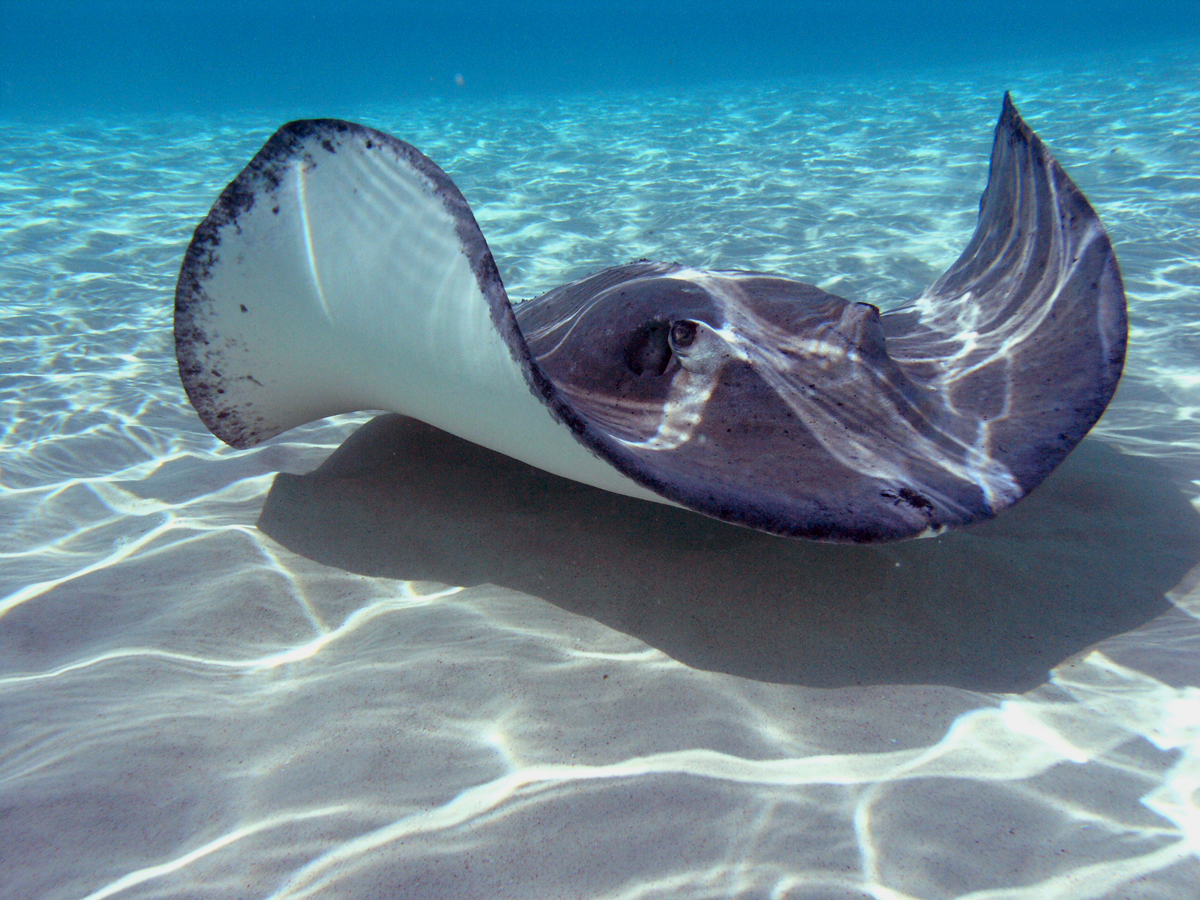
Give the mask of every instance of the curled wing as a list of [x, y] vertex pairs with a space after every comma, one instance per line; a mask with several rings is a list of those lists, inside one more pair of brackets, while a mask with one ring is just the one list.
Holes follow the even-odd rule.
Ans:
[[890, 357], [915, 380], [932, 388], [977, 452], [1011, 474], [1013, 489], [989, 500], [993, 514], [1035, 488], [1095, 424], [1113, 395], [1123, 367], [1127, 337], [1126, 305], [1122, 280], [1112, 245], [1095, 211], [1016, 110], [1006, 94], [992, 150], [988, 185], [981, 200], [978, 226], [966, 250], [943, 276], [906, 306], [881, 317]]

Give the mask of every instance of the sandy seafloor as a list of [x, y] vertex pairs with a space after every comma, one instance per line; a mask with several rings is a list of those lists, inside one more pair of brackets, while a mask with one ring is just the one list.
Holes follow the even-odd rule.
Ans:
[[921, 542], [862, 548], [785, 541], [573, 485], [395, 419], [356, 414], [303, 427], [248, 452], [231, 451], [205, 432], [177, 381], [171, 334], [173, 284], [191, 231], [223, 187], [283, 119], [275, 111], [161, 119], [98, 118], [0, 127], [0, 896], [6, 900], [77, 898], [922, 898], [1196, 898], [1200, 892], [1200, 62], [1200, 57], [1082, 58], [1044, 69], [720, 85], [678, 92], [423, 102], [340, 112], [408, 139], [448, 170], [471, 202], [514, 298], [529, 297], [570, 278], [642, 255], [710, 267], [772, 269], [884, 307], [917, 293], [954, 259], [971, 232], [1004, 88], [1102, 214], [1120, 256], [1132, 312], [1130, 354], [1118, 395], [1097, 429], [1039, 491], [991, 524]]

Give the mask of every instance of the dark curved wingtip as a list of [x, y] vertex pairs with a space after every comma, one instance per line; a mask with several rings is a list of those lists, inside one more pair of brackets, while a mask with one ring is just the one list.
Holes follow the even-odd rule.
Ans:
[[1097, 421], [1111, 399], [1123, 367], [1127, 335], [1124, 289], [1112, 245], [1094, 209], [1018, 112], [1006, 92], [992, 150], [988, 183], [980, 202], [980, 219], [968, 247], [946, 273], [919, 298], [923, 331], [888, 333], [889, 352], [899, 361], [943, 360], [931, 384], [963, 421], [976, 417], [971, 432], [976, 450], [1010, 475], [1015, 487], [988, 501], [993, 514], [1030, 491], [1061, 461]]
[[1002, 102], [1001, 123], [1014, 119], [1019, 122], [1021, 120], [1019, 115], [1012, 100], [1011, 92], [1005, 91]]
[[1011, 98], [1011, 93], [1006, 91], [1003, 97], [1001, 113], [997, 125], [997, 140], [1002, 133], [1008, 133], [1037, 148], [1041, 148], [1043, 146], [1041, 141], [1020, 115]]

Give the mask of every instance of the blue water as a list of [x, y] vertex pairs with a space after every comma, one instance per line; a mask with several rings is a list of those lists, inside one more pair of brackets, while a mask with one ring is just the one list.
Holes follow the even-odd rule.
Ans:
[[[92, 2], [0, 0], [0, 900], [511, 898], [882, 900], [1196, 900], [1200, 861], [1200, 8], [1196, 2], [838, 3], [376, 3]], [[281, 123], [297, 116], [345, 116], [407, 139], [441, 165], [467, 197], [515, 299], [642, 255], [705, 267], [773, 270], [884, 308], [917, 294], [947, 268], [970, 237], [1004, 90], [1098, 210], [1122, 263], [1131, 320], [1129, 359], [1116, 397], [1092, 434], [1030, 498], [986, 525], [901, 544], [852, 548], [778, 539], [534, 473], [471, 445], [368, 412], [314, 422], [244, 452], [226, 447], [205, 430], [179, 384], [172, 336], [173, 290], [187, 242], [218, 194]]]
[[304, 0], [250, 3], [233, 0], [4, 0], [0, 5], [0, 115], [43, 116], [67, 111], [186, 113], [269, 107], [329, 114], [360, 104], [424, 97], [489, 96], [520, 92], [542, 95], [599, 89], [683, 88], [722, 80], [940, 69], [989, 63], [1016, 74], [1039, 61], [1069, 66], [1082, 54], [1122, 54], [1167, 43], [1185, 47], [1200, 40], [1200, 5], [1186, 0], [1019, 0], [1009, 3], [962, 0], [899, 2], [852, 0], [699, 0], [539, 2], [413, 2]]

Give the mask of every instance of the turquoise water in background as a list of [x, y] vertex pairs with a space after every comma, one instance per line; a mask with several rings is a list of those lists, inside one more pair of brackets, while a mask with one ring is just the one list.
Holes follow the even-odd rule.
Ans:
[[5, 0], [0, 7], [0, 115], [52, 116], [64, 113], [220, 113], [249, 108], [292, 109], [296, 115], [341, 115], [359, 105], [427, 97], [550, 96], [566, 92], [617, 89], [683, 89], [724, 80], [906, 72], [988, 64], [1004, 66], [1013, 76], [1032, 64], [1072, 65], [1082, 54], [1123, 54], [1169, 42], [1184, 47], [1200, 39], [1200, 7], [1186, 0], [1064, 0], [868, 2], [864, 0], [656, 0], [579, 0], [573, 3], [484, 0], [330, 2], [326, 0], [245, 3], [234, 0], [92, 0]]
[[[136, 898], [804, 898], [808, 900], [1193, 899], [1200, 878], [1200, 6], [1194, 3], [396, 4], [73, 3], [0, 0], [0, 900]], [[171, 330], [174, 283], [190, 234], [222, 188], [286, 119], [341, 115], [403, 137], [444, 167], [469, 200], [514, 299], [643, 255], [706, 267], [773, 270], [885, 308], [919, 292], [954, 260], [973, 230], [994, 124], [1005, 89], [1098, 211], [1120, 257], [1130, 303], [1130, 355], [1117, 397], [1095, 430], [1040, 489], [992, 523], [929, 540], [877, 547], [839, 547], [776, 539], [558, 480], [391, 416], [349, 415], [310, 424], [248, 451], [231, 451], [205, 431], [178, 383]]]

